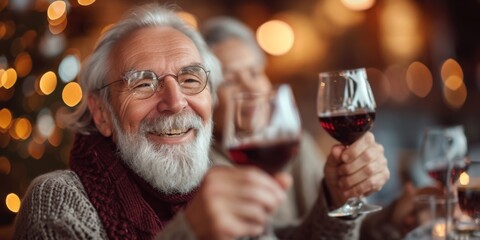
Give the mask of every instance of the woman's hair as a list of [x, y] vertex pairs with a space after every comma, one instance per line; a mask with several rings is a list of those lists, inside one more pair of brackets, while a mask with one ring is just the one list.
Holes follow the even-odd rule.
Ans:
[[97, 94], [108, 101], [108, 91], [96, 91], [106, 83], [104, 81], [112, 68], [110, 60], [110, 55], [116, 44], [132, 32], [141, 28], [150, 27], [160, 27], [167, 26], [180, 31], [193, 41], [201, 56], [205, 68], [210, 72], [209, 79], [210, 90], [215, 103], [216, 97], [216, 89], [221, 80], [222, 75], [219, 61], [211, 52], [200, 34], [176, 15], [174, 6], [162, 6], [157, 3], [150, 3], [133, 8], [129, 14], [112, 27], [100, 38], [98, 43], [90, 57], [85, 62], [79, 76], [79, 80], [84, 96], [80, 104], [75, 111], [65, 116], [64, 120], [67, 126], [72, 129], [83, 133], [87, 133], [96, 129], [91, 125], [92, 118], [87, 105], [89, 94]]
[[220, 43], [231, 38], [237, 39], [245, 43], [254, 51], [257, 56], [259, 63], [264, 65], [266, 62], [265, 55], [263, 51], [258, 44], [255, 38], [253, 31], [247, 26], [238, 20], [231, 17], [223, 16], [208, 19], [202, 26], [201, 32], [205, 40], [210, 47], [212, 47], [216, 44]]

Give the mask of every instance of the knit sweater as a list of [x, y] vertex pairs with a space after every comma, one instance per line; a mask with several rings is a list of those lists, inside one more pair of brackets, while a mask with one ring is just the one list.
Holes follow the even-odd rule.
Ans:
[[[87, 192], [84, 184], [76, 173], [70, 170], [60, 170], [37, 177], [33, 180], [23, 199], [22, 206], [17, 216], [14, 239], [109, 239], [104, 223], [106, 219], [100, 217], [100, 212], [92, 201], [92, 197]], [[348, 221], [327, 217], [328, 208], [324, 197], [308, 199], [314, 204], [299, 224], [287, 225], [276, 229], [276, 233], [280, 239], [352, 239], [355, 221]], [[156, 235], [154, 239], [196, 239], [181, 211], [178, 211]], [[103, 145], [89, 141], [88, 146], [92, 145], [102, 149]], [[320, 183], [319, 192], [323, 192], [323, 187]], [[94, 152], [93, 157], [99, 157], [98, 152]], [[142, 198], [142, 196], [135, 195], [130, 197]], [[104, 171], [111, 173], [112, 169]], [[101, 157], [94, 161], [101, 161]], [[134, 190], [131, 194], [138, 194]], [[108, 166], [113, 166], [111, 162]], [[120, 238], [117, 235], [111, 235]]]
[[[90, 201], [78, 177], [73, 171], [67, 170], [60, 170], [42, 175], [33, 180], [23, 200], [21, 210], [17, 216], [16, 221], [16, 226], [13, 239], [108, 239], [107, 235], [96, 210]], [[195, 239], [192, 233], [186, 224], [182, 213], [179, 213], [169, 224], [158, 239]]]
[[[77, 175], [69, 170], [59, 170], [36, 177], [32, 182], [23, 200], [21, 210], [17, 216], [14, 239], [108, 239], [107, 235], [96, 210], [90, 201]], [[318, 201], [313, 210], [299, 227], [287, 227], [275, 230], [280, 239], [352, 239], [352, 232], [355, 225], [354, 221], [348, 221], [330, 218], [325, 214], [327, 205], [322, 201]], [[156, 238], [160, 240], [179, 239], [191, 240], [196, 239], [181, 211], [175, 217]]]

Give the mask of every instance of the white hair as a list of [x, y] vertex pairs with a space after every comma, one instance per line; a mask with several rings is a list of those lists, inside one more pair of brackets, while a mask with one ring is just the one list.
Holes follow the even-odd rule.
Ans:
[[73, 113], [66, 115], [64, 119], [68, 127], [85, 134], [91, 131], [96, 131], [92, 124], [92, 118], [87, 106], [88, 96], [94, 94], [101, 96], [107, 103], [108, 99], [108, 91], [103, 91], [99, 92], [98, 89], [106, 83], [104, 82], [112, 68], [109, 57], [116, 44], [132, 32], [141, 28], [156, 26], [161, 27], [166, 26], [180, 31], [193, 41], [201, 56], [204, 65], [209, 72], [209, 82], [214, 104], [216, 100], [216, 89], [221, 80], [222, 76], [220, 64], [217, 58], [212, 54], [199, 32], [194, 29], [179, 18], [175, 13], [173, 7], [166, 7], [162, 6], [157, 3], [150, 3], [133, 8], [130, 13], [106, 32], [100, 39], [95, 49], [92, 54], [85, 62], [79, 77], [79, 82], [82, 88], [83, 96], [81, 103]]

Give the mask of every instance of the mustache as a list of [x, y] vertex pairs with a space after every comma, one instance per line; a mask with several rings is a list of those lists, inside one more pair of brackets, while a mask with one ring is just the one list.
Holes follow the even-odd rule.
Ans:
[[151, 132], [156, 132], [160, 133], [169, 131], [173, 129], [199, 129], [203, 127], [203, 123], [202, 118], [198, 115], [190, 111], [186, 111], [178, 114], [149, 119], [146, 119], [141, 122], [140, 128], [140, 132], [144, 133]]

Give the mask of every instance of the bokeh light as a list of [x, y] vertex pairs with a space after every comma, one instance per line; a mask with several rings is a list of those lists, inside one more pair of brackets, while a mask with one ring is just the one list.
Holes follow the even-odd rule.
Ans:
[[443, 94], [444, 99], [448, 106], [452, 108], [453, 109], [458, 109], [462, 107], [465, 102], [467, 98], [467, 90], [466, 86], [462, 82], [461, 86], [456, 89], [457, 90], [452, 90], [446, 86], [444, 87]]
[[34, 141], [30, 141], [27, 148], [30, 156], [35, 159], [38, 160], [42, 158], [45, 152], [45, 146], [46, 145], [37, 143]]
[[80, 61], [77, 57], [76, 55], [68, 55], [64, 58], [63, 58], [59, 66], [58, 71], [59, 76], [62, 81], [66, 83], [71, 81], [76, 78], [80, 70], [81, 66]]
[[61, 33], [66, 29], [68, 22], [69, 21], [65, 18], [62, 22], [56, 25], [49, 24], [49, 30], [52, 34], [57, 35]]
[[338, 0], [325, 0], [321, 1], [317, 1], [317, 3], [313, 10], [314, 10], [314, 22], [317, 26], [317, 29], [323, 34], [327, 36], [338, 36], [347, 31], [351, 27], [358, 25], [365, 20], [365, 16], [364, 12], [354, 11], [348, 8]]
[[0, 110], [0, 131], [8, 129], [10, 125], [12, 122], [12, 114], [10, 110], [6, 108], [4, 108]]
[[292, 29], [288, 24], [283, 21], [277, 20], [272, 20], [263, 24], [257, 29], [256, 34], [257, 40], [259, 44], [267, 53], [278, 56], [287, 53], [292, 47], [294, 43], [294, 33]]
[[30, 135], [32, 131], [32, 126], [29, 120], [25, 118], [21, 117], [23, 118], [16, 118], [11, 129], [13, 130], [14, 135], [12, 135], [12, 131], [10, 131], [13, 138], [23, 140], [27, 139]]
[[9, 89], [12, 87], [13, 87], [17, 80], [17, 73], [14, 68], [10, 68], [3, 72], [3, 73], [1, 77], [2, 86], [7, 89]]
[[463, 80], [463, 71], [459, 63], [455, 60], [450, 58], [451, 59], [447, 59], [442, 65], [441, 70], [441, 77], [444, 82], [446, 82], [447, 81], [449, 77], [454, 76]]
[[433, 79], [432, 75], [430, 71], [426, 65], [420, 62], [416, 61], [409, 65], [407, 69], [406, 76], [406, 83], [409, 90], [419, 97], [426, 97], [430, 92], [432, 88], [433, 83]]
[[470, 179], [469, 175], [465, 172], [464, 172], [460, 174], [459, 179], [459, 183], [462, 185], [468, 185], [470, 181]]
[[62, 92], [62, 98], [64, 102], [67, 106], [72, 107], [76, 106], [81, 100], [83, 95], [82, 92], [80, 85], [76, 82], [69, 82], [64, 88]]
[[458, 90], [463, 84], [463, 80], [459, 77], [455, 75], [451, 75], [453, 76], [448, 77], [444, 83], [445, 87], [446, 87], [451, 90], [454, 91]]
[[424, 44], [424, 32], [421, 28], [421, 18], [418, 7], [412, 0], [386, 1], [383, 5], [384, 7], [380, 17], [381, 37], [380, 39], [382, 46], [385, 50], [385, 58], [394, 63], [403, 63], [408, 62], [417, 57], [420, 53]]
[[352, 10], [359, 11], [370, 9], [375, 3], [375, 0], [341, 0], [341, 1], [345, 6], [346, 7]]
[[37, 122], [37, 127], [39, 132], [43, 137], [47, 138], [53, 134], [55, 127], [55, 123], [52, 115], [50, 109], [46, 108], [44, 108], [38, 113]]
[[11, 169], [11, 164], [8, 158], [4, 156], [0, 156], [0, 174], [8, 175], [10, 173]]
[[57, 78], [54, 72], [50, 71], [49, 71], [42, 75], [42, 76], [40, 79], [39, 84], [40, 90], [41, 90], [43, 94], [48, 95], [52, 93], [55, 89], [57, 84]]
[[56, 35], [52, 34], [48, 31], [47, 30], [40, 40], [39, 47], [39, 49], [42, 55], [48, 58], [54, 57], [59, 55], [65, 50], [66, 44], [66, 38], [64, 34], [58, 34]]
[[5, 200], [7, 208], [11, 211], [11, 212], [16, 213], [19, 211], [21, 205], [21, 201], [19, 197], [15, 193], [11, 193], [7, 195]]
[[16, 56], [15, 63], [14, 63], [17, 73], [19, 77], [24, 77], [28, 75], [32, 69], [32, 60], [30, 54], [27, 53], [27, 52], [23, 52]]
[[65, 17], [66, 13], [67, 6], [65, 2], [63, 1], [53, 1], [49, 6], [47, 10], [47, 16], [50, 23], [50, 21], [54, 22], [60, 20], [60, 22], [62, 18]]
[[94, 3], [96, 0], [79, 0], [77, 1], [79, 5], [84, 6], [88, 6]]
[[49, 143], [53, 146], [55, 147], [59, 147], [62, 142], [63, 138], [63, 130], [57, 127], [54, 130], [53, 134], [48, 138]]
[[326, 58], [326, 53], [328, 50], [327, 42], [316, 34], [315, 24], [311, 22], [309, 18], [299, 12], [291, 11], [286, 11], [275, 15], [274, 18], [285, 22], [292, 28], [295, 38], [295, 40], [291, 48], [288, 52], [281, 56], [270, 59], [268, 67], [272, 69], [281, 69], [281, 71], [273, 71], [269, 73], [272, 80], [283, 77], [287, 74], [295, 74], [300, 69], [308, 70], [306, 69], [317, 69], [318, 65], [318, 62]]

